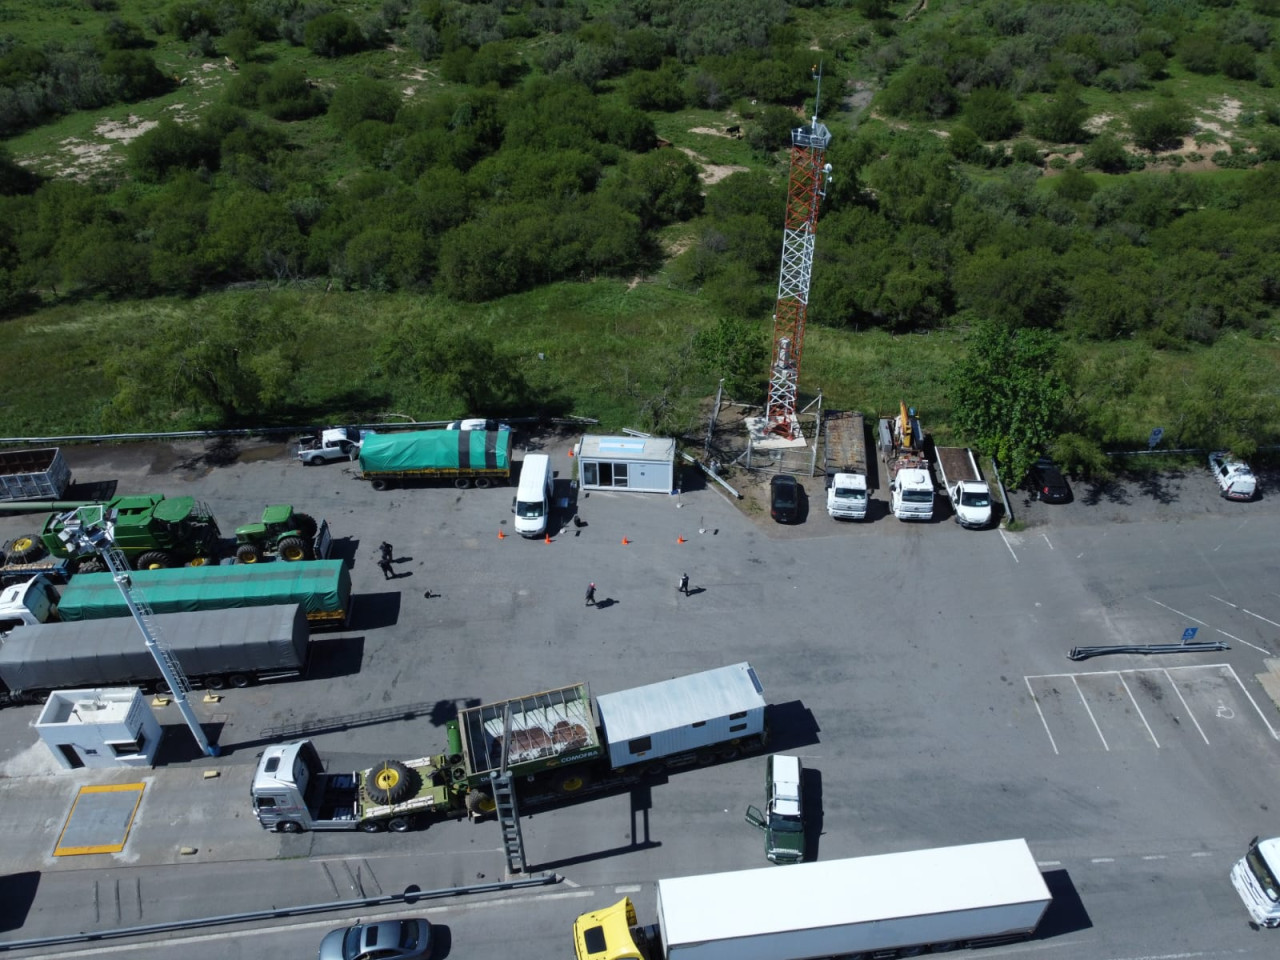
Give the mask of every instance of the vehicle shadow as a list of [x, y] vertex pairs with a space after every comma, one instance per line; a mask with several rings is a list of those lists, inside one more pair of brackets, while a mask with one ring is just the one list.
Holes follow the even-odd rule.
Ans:
[[628, 834], [631, 838], [630, 844], [536, 864], [526, 863], [526, 872], [537, 870], [544, 872], [578, 864], [661, 847], [662, 843], [652, 839], [649, 811], [652, 807], [652, 795], [650, 785], [634, 786], [630, 791], [630, 827]]
[[1043, 872], [1043, 877], [1052, 897], [1052, 901], [1032, 939], [1048, 939], [1092, 928], [1092, 921], [1066, 869]]
[[802, 773], [802, 788], [805, 806], [802, 812], [805, 830], [805, 860], [811, 862], [819, 860], [820, 842], [824, 824], [823, 783], [821, 771], [810, 767], [804, 767]]
[[767, 707], [767, 717], [769, 733], [768, 749], [772, 752], [787, 752], [820, 743], [819, 726], [811, 710], [804, 705], [802, 701], [796, 700], [778, 704], [772, 704]]
[[24, 926], [27, 915], [33, 903], [40, 881], [41, 875], [39, 871], [24, 871], [16, 873], [0, 875], [0, 902], [5, 906], [0, 912], [0, 932], [20, 929]]

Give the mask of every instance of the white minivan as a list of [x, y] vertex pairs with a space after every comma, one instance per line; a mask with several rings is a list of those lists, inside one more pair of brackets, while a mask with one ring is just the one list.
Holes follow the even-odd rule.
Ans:
[[512, 508], [515, 518], [514, 525], [516, 532], [525, 537], [536, 537], [546, 535], [554, 488], [553, 473], [549, 456], [545, 454], [529, 454], [524, 458], [516, 495]]

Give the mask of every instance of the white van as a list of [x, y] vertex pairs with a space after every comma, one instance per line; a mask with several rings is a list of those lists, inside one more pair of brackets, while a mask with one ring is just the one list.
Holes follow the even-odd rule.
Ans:
[[524, 537], [537, 537], [546, 534], [553, 495], [553, 473], [549, 456], [545, 454], [529, 454], [524, 458], [517, 493], [512, 506], [515, 516], [514, 529]]

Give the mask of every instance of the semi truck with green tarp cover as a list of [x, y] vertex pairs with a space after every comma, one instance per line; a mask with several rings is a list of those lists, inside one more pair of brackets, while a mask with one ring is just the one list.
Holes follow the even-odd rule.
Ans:
[[[132, 583], [156, 614], [296, 603], [302, 605], [312, 628], [345, 626], [350, 599], [350, 574], [343, 560], [324, 560], [294, 563], [242, 564], [146, 570], [132, 574]], [[129, 616], [129, 611], [111, 573], [75, 575], [63, 590], [58, 609], [60, 620], [71, 621]]]
[[[126, 685], [140, 685], [163, 692], [169, 689], [133, 618], [26, 625], [0, 640], [0, 702], [39, 702], [53, 689]], [[309, 640], [308, 625], [300, 604], [291, 604], [156, 615], [151, 622], [192, 683], [211, 689], [250, 686], [254, 681], [299, 676], [306, 668]]]
[[457, 488], [466, 488], [473, 482], [479, 489], [506, 482], [511, 474], [511, 432], [507, 430], [429, 430], [421, 431], [369, 435], [361, 445], [358, 459], [361, 479], [369, 480], [375, 490], [385, 490], [399, 482], [407, 480], [451, 480]]

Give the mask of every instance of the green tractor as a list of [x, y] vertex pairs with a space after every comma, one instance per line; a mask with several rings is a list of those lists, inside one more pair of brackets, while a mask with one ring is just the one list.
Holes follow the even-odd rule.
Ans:
[[[184, 565], [196, 566], [216, 562], [220, 551], [220, 530], [207, 505], [188, 496], [168, 497], [158, 494], [118, 496], [104, 503], [82, 502], [72, 505], [91, 520], [103, 515], [110, 520], [115, 548], [138, 570], [165, 568]], [[68, 546], [61, 538], [63, 514], [55, 513], [46, 517], [39, 536], [27, 535], [14, 541], [28, 562], [45, 555], [77, 561], [78, 572], [99, 572], [107, 568], [95, 553], [84, 553]]]
[[314, 558], [313, 542], [317, 532], [317, 523], [311, 516], [296, 511], [290, 504], [265, 506], [260, 522], [243, 525], [236, 529], [236, 560], [241, 563], [255, 563], [272, 554], [285, 561], [300, 561]]

